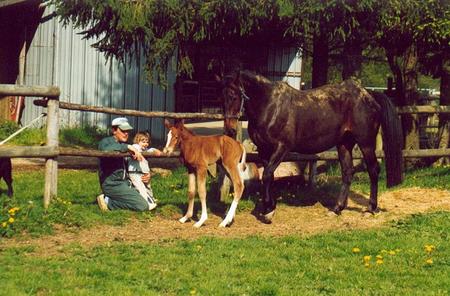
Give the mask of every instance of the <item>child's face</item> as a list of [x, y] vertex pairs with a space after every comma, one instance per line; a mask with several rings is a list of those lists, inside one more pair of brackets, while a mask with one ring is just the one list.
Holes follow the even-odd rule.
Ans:
[[138, 144], [144, 149], [147, 149], [149, 145], [149, 143], [148, 139], [141, 139]]

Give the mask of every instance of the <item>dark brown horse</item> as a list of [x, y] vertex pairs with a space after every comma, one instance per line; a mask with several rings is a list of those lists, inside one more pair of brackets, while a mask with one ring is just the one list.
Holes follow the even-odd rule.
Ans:
[[[264, 192], [261, 220], [267, 223], [271, 222], [276, 206], [276, 199], [271, 196], [270, 188], [275, 170], [289, 151], [307, 154], [312, 154], [324, 151], [336, 146], [340, 161], [343, 185], [333, 210], [337, 215], [346, 208], [349, 191], [354, 172], [352, 154], [352, 150], [357, 143], [364, 157], [371, 183], [370, 201], [368, 211], [372, 213], [378, 211], [377, 204], [379, 165], [375, 153], [376, 136], [381, 123], [383, 131], [383, 145], [385, 156], [388, 187], [402, 183], [402, 133], [395, 107], [386, 95], [379, 93], [370, 94], [355, 81], [349, 79], [339, 84], [327, 85], [311, 90], [299, 91], [282, 82], [272, 82], [266, 78], [248, 71], [240, 71], [221, 80], [223, 84], [223, 94], [226, 106], [234, 110], [225, 110], [225, 114], [236, 114], [242, 111], [239, 106], [243, 105], [248, 119], [248, 130], [250, 138], [257, 145], [259, 156], [263, 160], [264, 170], [262, 180]], [[235, 124], [231, 118], [229, 124]]]

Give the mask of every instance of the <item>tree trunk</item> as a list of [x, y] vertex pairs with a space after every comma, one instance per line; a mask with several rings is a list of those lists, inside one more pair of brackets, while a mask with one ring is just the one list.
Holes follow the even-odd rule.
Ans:
[[347, 39], [344, 45], [343, 55], [342, 59], [343, 65], [342, 76], [344, 80], [349, 78], [353, 76], [354, 77], [360, 78], [361, 74], [362, 64], [362, 50], [363, 52], [361, 41], [359, 36], [354, 36]]
[[[444, 58], [442, 62], [441, 76], [440, 93], [440, 105], [442, 106], [446, 105], [446, 106], [450, 105], [450, 58]], [[450, 126], [449, 121], [450, 117], [448, 113], [442, 113], [439, 117], [439, 126], [438, 133], [440, 140], [437, 148], [450, 148], [450, 139], [449, 132]], [[450, 157], [443, 157], [438, 160], [437, 164], [439, 165], [450, 164]]]
[[[418, 86], [418, 58], [416, 45], [411, 45], [405, 52], [403, 56], [403, 69], [402, 69], [404, 85], [404, 101], [405, 105], [413, 106], [416, 105], [419, 99]], [[406, 114], [402, 116], [402, 124], [405, 137], [405, 150], [415, 150], [420, 149], [418, 123], [416, 114]], [[415, 166], [419, 163], [420, 159], [411, 159], [406, 162], [406, 167], [411, 167]]]
[[312, 88], [315, 88], [327, 84], [328, 80], [329, 54], [329, 48], [327, 36], [328, 35], [319, 33], [314, 36], [313, 45], [312, 75]]
[[395, 89], [394, 93], [395, 97], [395, 104], [398, 106], [405, 106], [405, 99], [404, 94], [403, 79], [402, 72], [400, 67], [398, 64], [394, 51], [385, 48], [387, 58], [389, 65], [394, 77], [395, 85]]

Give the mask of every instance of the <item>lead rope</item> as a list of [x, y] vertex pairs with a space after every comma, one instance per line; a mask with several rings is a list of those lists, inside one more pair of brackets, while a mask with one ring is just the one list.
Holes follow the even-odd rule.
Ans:
[[240, 88], [241, 96], [242, 100], [241, 98], [241, 103], [239, 115], [239, 118], [243, 116], [242, 115], [244, 110], [244, 101], [247, 101], [251, 99], [246, 95], [246, 94], [243, 88], [241, 86]]
[[2, 145], [9, 141], [9, 140], [13, 138], [23, 131], [24, 130], [29, 127], [33, 124], [38, 120], [47, 115], [46, 113], [42, 113], [42, 114], [33, 120], [27, 125], [23, 127], [18, 130], [2, 141], [1, 140], [0, 145]]

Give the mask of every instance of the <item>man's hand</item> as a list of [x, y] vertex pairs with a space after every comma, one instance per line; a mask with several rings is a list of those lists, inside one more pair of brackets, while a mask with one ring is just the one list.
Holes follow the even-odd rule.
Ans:
[[128, 148], [130, 152], [132, 157], [134, 158], [132, 159], [135, 159], [139, 161], [143, 160], [144, 158], [141, 153], [141, 152], [138, 151], [134, 146], [130, 145], [128, 145]]
[[146, 173], [148, 174], [143, 174], [141, 178], [143, 183], [146, 184], [148, 184], [150, 180], [150, 173]]

